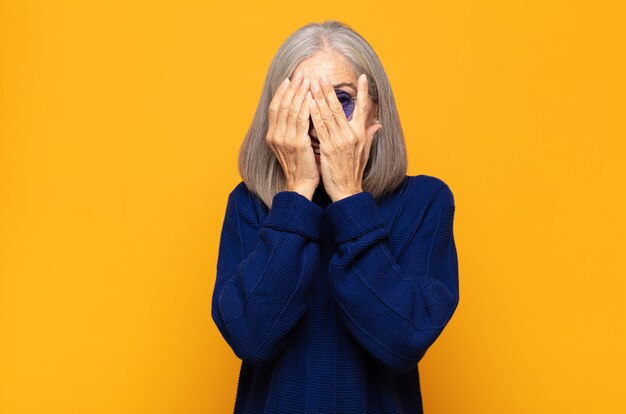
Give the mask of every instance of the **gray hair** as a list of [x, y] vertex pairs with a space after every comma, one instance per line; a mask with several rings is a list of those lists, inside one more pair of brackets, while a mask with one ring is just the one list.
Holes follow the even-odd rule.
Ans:
[[368, 42], [349, 26], [334, 20], [328, 20], [321, 23], [310, 23], [300, 28], [285, 40], [273, 58], [266, 76], [260, 100], [251, 124], [239, 151], [239, 172], [248, 189], [254, 193], [270, 208], [275, 193], [285, 190], [286, 182], [283, 170], [277, 158], [266, 142], [266, 136], [268, 125], [268, 108], [275, 92], [285, 78], [290, 77], [300, 62], [325, 49], [336, 52], [345, 58], [357, 77], [362, 73], [366, 74], [368, 81], [368, 90], [370, 98], [378, 103], [378, 118], [383, 127], [377, 134], [371, 145], [369, 158], [363, 174], [362, 185], [363, 190], [371, 193], [376, 200], [399, 186], [405, 178], [407, 170], [407, 156], [404, 138], [395, 102], [387, 76], [380, 60]]

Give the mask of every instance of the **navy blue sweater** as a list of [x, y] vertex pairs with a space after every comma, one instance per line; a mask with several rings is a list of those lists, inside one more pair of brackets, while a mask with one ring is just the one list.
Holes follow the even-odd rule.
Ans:
[[365, 414], [423, 413], [417, 364], [440, 334], [454, 313], [459, 301], [457, 254], [453, 235], [454, 197], [447, 184], [432, 175], [407, 176], [401, 185], [377, 201], [366, 191], [332, 202], [321, 186], [317, 188], [312, 201], [297, 192], [283, 191], [276, 193], [270, 211], [241, 181], [229, 195], [220, 240], [216, 280], [212, 300], [212, 318], [223, 337], [241, 362], [234, 413], [346, 413]]

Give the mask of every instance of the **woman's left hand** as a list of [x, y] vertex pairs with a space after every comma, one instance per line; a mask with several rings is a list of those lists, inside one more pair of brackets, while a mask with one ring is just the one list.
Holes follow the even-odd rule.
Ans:
[[357, 193], [362, 192], [362, 177], [368, 159], [372, 141], [375, 134], [383, 126], [377, 123], [367, 126], [368, 117], [371, 106], [368, 96], [368, 83], [367, 78], [363, 73], [358, 80], [358, 91], [354, 110], [351, 121], [347, 119], [333, 87], [325, 76], [320, 77], [321, 83], [313, 82], [312, 87], [313, 98], [310, 104], [311, 117], [320, 143], [320, 160], [321, 172], [325, 190], [333, 202]]

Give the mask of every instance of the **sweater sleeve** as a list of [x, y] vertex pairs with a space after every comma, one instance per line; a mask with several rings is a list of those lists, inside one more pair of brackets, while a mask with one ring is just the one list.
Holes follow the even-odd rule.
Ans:
[[[422, 218], [412, 209], [402, 206], [391, 232], [378, 209], [370, 192], [361, 192], [337, 201], [326, 208], [334, 228], [337, 253], [332, 257], [329, 267], [330, 284], [336, 301], [339, 318], [355, 338], [387, 374], [398, 375], [413, 369], [440, 334], [456, 309], [459, 300], [457, 256], [453, 233], [454, 199], [449, 187], [445, 184], [433, 194]], [[390, 239], [394, 239], [394, 254], [391, 248]], [[401, 249], [395, 247], [405, 240]]]
[[323, 209], [297, 192], [283, 191], [275, 194], [272, 207], [263, 223], [259, 223], [251, 197], [235, 190], [229, 196], [222, 228], [217, 263], [217, 275], [212, 300], [212, 318], [224, 338], [239, 358], [252, 365], [261, 365], [269, 362], [277, 356], [283, 347], [290, 331], [297, 323], [305, 312], [312, 296], [313, 275], [319, 265], [319, 230]]

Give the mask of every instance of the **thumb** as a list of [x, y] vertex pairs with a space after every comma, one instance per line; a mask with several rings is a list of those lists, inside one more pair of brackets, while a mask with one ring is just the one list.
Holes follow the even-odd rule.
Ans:
[[377, 132], [381, 129], [382, 129], [382, 125], [378, 123], [374, 123], [369, 127], [367, 129], [367, 135], [369, 140], [371, 141]]
[[374, 136], [381, 128], [382, 130], [382, 125], [377, 123], [374, 124], [367, 128], [367, 139], [364, 150], [363, 154], [364, 160], [363, 165], [365, 165], [365, 163], [369, 157], [369, 155]]

